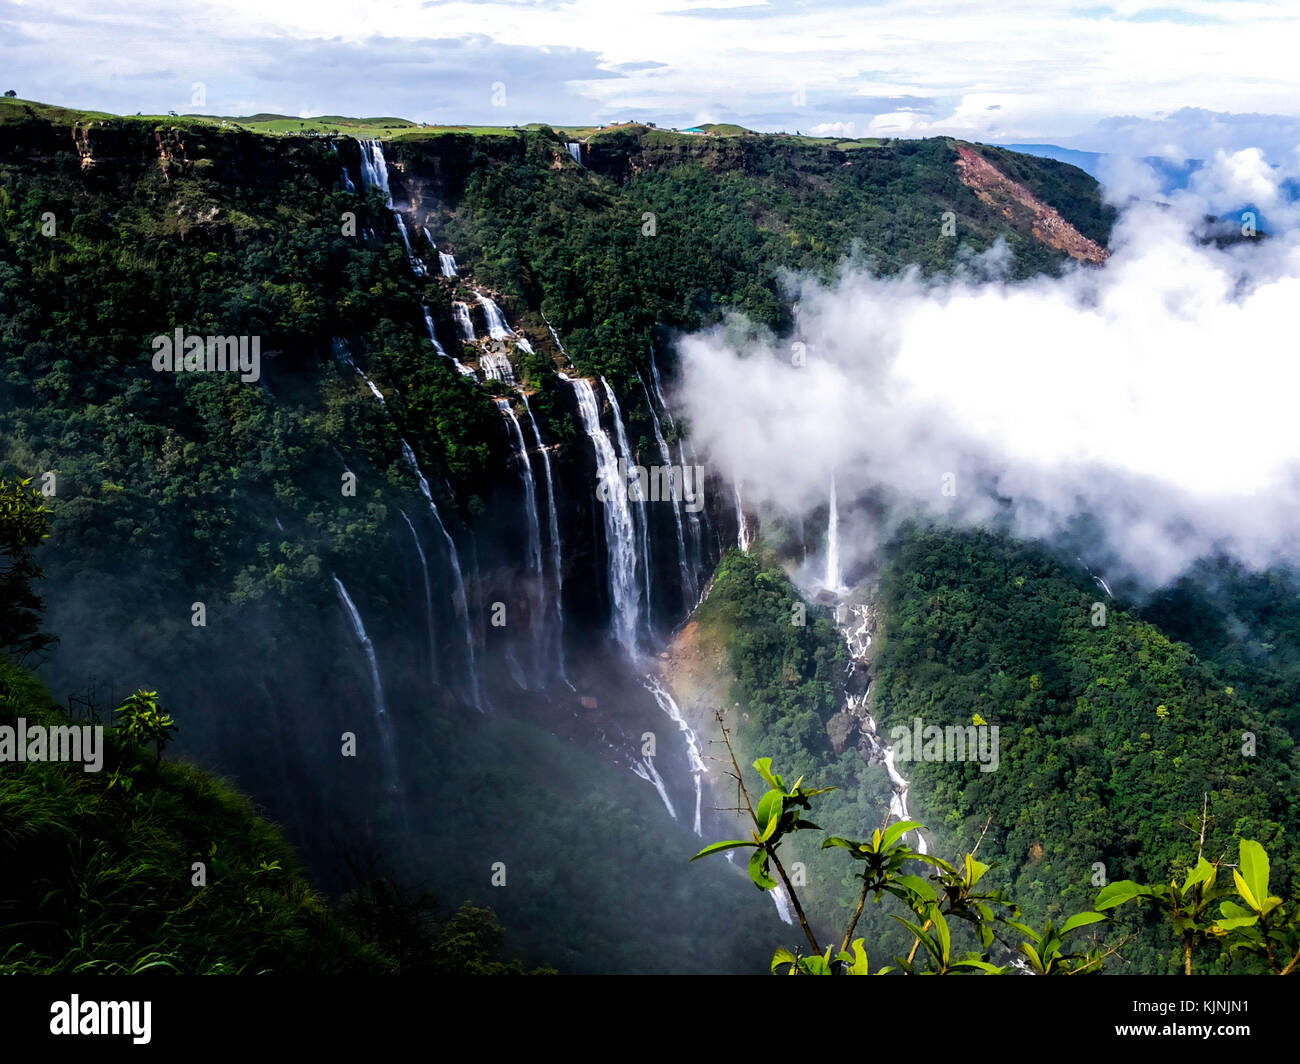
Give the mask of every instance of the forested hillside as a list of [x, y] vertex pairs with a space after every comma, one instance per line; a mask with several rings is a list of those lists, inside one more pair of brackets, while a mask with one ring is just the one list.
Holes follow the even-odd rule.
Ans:
[[[441, 130], [379, 124], [295, 132], [281, 123], [86, 115], [9, 99], [0, 101], [0, 475], [31, 479], [49, 510], [45, 626], [60, 642], [31, 658], [50, 694], [23, 673], [6, 674], [27, 705], [108, 715], [135, 689], [155, 689], [183, 723], [173, 752], [228, 777], [281, 825], [321, 889], [406, 911], [424, 889], [499, 911], [517, 966], [474, 952], [474, 964], [584, 971], [708, 971], [762, 968], [776, 915], [737, 869], [685, 867], [701, 836], [725, 817], [691, 790], [701, 775], [648, 679], [650, 664], [689, 617], [724, 658], [739, 750], [834, 786], [826, 819], [876, 827], [893, 794], [888, 774], [847, 739], [845, 640], [827, 605], [804, 603], [792, 578], [796, 545], [776, 529], [745, 554], [746, 512], [726, 470], [705, 469], [705, 507], [630, 505], [612, 518], [603, 496], [611, 461], [694, 464], [691, 427], [672, 407], [676, 337], [738, 312], [778, 334], [791, 327], [790, 277], [831, 277], [849, 260], [883, 273], [963, 274], [983, 251], [1005, 244], [1011, 281], [1075, 266], [1037, 227], [1046, 210], [1077, 246], [1106, 247], [1114, 217], [1089, 177], [1067, 165], [949, 140], [845, 141], [742, 133], [690, 136], [650, 128]], [[1000, 534], [915, 528], [883, 549], [869, 707], [883, 733], [899, 722], [990, 722], [1002, 728], [1001, 766], [912, 764], [913, 810], [945, 853], [981, 844], [1029, 913], [1044, 918], [1088, 906], [1098, 863], [1110, 879], [1156, 880], [1182, 867], [1204, 801], [1207, 853], [1228, 854], [1244, 836], [1268, 847], [1282, 888], [1296, 877], [1294, 746], [1300, 634], [1293, 577], [1212, 566], [1156, 597], [1106, 602], [1106, 624], [1092, 624], [1098, 588], [1081, 568]], [[415, 937], [372, 910], [339, 927], [308, 923], [326, 910], [294, 872], [274, 899], [295, 950], [257, 942], [226, 958], [172, 944], [167, 963], [186, 971], [292, 967], [317, 954], [337, 968], [439, 968], [457, 936], [448, 913]], [[180, 826], [163, 844], [170, 857], [199, 846], [179, 807], [189, 804], [248, 838], [235, 878], [258, 876], [263, 861], [293, 868], [286, 844], [235, 796], [169, 755], [148, 792]], [[260, 337], [259, 376], [155, 370], [154, 337], [186, 334]], [[67, 830], [99, 836], [145, 797], [31, 789], [31, 769], [13, 795], [40, 806], [51, 841]], [[830, 855], [807, 851], [811, 897], [828, 910], [851, 906], [857, 887]], [[68, 943], [44, 940], [0, 955], [23, 971], [75, 963]], [[357, 888], [355, 872], [377, 853], [408, 896]], [[1147, 972], [1177, 964], [1171, 950], [1145, 932], [1125, 962]], [[135, 938], [104, 946], [94, 963], [132, 968], [149, 962]], [[1001, 175], [998, 196], [968, 180], [973, 151]], [[485, 943], [496, 931], [471, 907], [462, 918]], [[360, 757], [339, 758], [344, 734], [359, 737]], [[28, 608], [14, 590], [7, 617]]]

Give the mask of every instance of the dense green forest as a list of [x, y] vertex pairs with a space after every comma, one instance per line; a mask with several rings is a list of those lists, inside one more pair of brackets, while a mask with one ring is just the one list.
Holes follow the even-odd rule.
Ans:
[[[881, 583], [886, 619], [875, 663], [872, 708], [883, 730], [921, 718], [926, 724], [968, 724], [975, 714], [1000, 727], [1001, 753], [998, 771], [983, 773], [975, 763], [912, 763], [913, 810], [952, 850], [972, 846], [991, 817], [981, 857], [1005, 868], [1006, 881], [1028, 913], [1054, 917], [1082, 908], [1105, 878], [1150, 881], [1187, 870], [1188, 841], [1199, 836], [1204, 808], [1206, 855], [1231, 854], [1242, 836], [1260, 841], [1272, 855], [1279, 894], [1297, 883], [1295, 746], [1280, 706], [1236, 689], [1213, 657], [1204, 660], [1119, 603], [1105, 601], [1104, 624], [1095, 624], [1098, 590], [1084, 571], [1068, 568], [1046, 550], [990, 533], [919, 529], [901, 536]], [[1179, 960], [1147, 935], [1124, 952], [1129, 971], [1175, 971]]]
[[[658, 459], [642, 385], [652, 343], [671, 374], [671, 337], [739, 310], [770, 329], [788, 328], [790, 270], [828, 278], [848, 259], [882, 271], [950, 272], [1003, 239], [1017, 278], [1060, 269], [1067, 261], [962, 184], [953, 140], [836, 143], [785, 137], [685, 138], [638, 126], [586, 135], [580, 165], [550, 127], [488, 133], [408, 131], [387, 146], [394, 180], [459, 264], [460, 278], [414, 276], [380, 195], [347, 190], [341, 170], [357, 171], [357, 143], [166, 119], [80, 118], [0, 100], [0, 477], [32, 479], [48, 509], [48, 640], [27, 571], [0, 581], [0, 641], [42, 676], [5, 665], [3, 720], [79, 715], [107, 723], [130, 690], [156, 687], [181, 729], [164, 759], [116, 737], [102, 778], [35, 764], [0, 772], [0, 922], [5, 970], [350, 971], [761, 971], [773, 918], [743, 876], [684, 867], [698, 840], [609, 749], [624, 739], [606, 713], [629, 693], [576, 672], [572, 700], [477, 716], [416, 664], [424, 640], [410, 607], [419, 540], [410, 516], [427, 512], [399, 440], [407, 439], [467, 568], [502, 571], [519, 545], [510, 442], [492, 398], [514, 394], [501, 382], [473, 382], [431, 351], [423, 310], [454, 350], [451, 305], [489, 289], [535, 350], [511, 352], [581, 540], [568, 586], [591, 600], [572, 622], [592, 628], [600, 563], [584, 470], [588, 443], [556, 368], [607, 377], [622, 397], [634, 451]], [[967, 764], [908, 764], [913, 810], [948, 855], [976, 845], [1032, 921], [1058, 920], [1093, 904], [1099, 876], [1150, 883], [1185, 873], [1205, 808], [1205, 853], [1230, 856], [1246, 838], [1268, 849], [1279, 894], [1297, 885], [1295, 739], [1300, 723], [1300, 596], [1289, 572], [1251, 573], [1214, 561], [1150, 600], [1105, 601], [1105, 624], [1094, 625], [1097, 586], [1051, 552], [992, 533], [912, 528], [886, 548], [870, 708], [878, 724], [991, 722], [1002, 729], [998, 772]], [[853, 748], [836, 755], [828, 728], [842, 708], [847, 650], [826, 609], [803, 602], [776, 554], [727, 552], [695, 620], [725, 652], [734, 677], [735, 747], [746, 763], [764, 755], [821, 786], [826, 825], [866, 837], [883, 820], [891, 783]], [[403, 808], [361, 773], [333, 772], [339, 731], [370, 705], [371, 677], [339, 613], [332, 576], [342, 574], [363, 605], [403, 736], [407, 809], [439, 811], [408, 830], [390, 869], [365, 848], [398, 831]], [[981, 147], [984, 156], [1102, 245], [1115, 218], [1086, 174], [1063, 164]], [[262, 378], [252, 387], [227, 374], [156, 374], [149, 363], [151, 337], [173, 330], [262, 337]], [[787, 844], [808, 870], [808, 905], [830, 926], [853, 908], [860, 887], [838, 855], [797, 834]], [[1121, 909], [1117, 933], [1135, 935], [1119, 970], [1176, 971], [1182, 958], [1146, 909]], [[240, 791], [270, 802], [338, 904], [314, 892], [282, 833]], [[207, 859], [218, 887], [192, 905], [186, 868]], [[600, 738], [584, 747], [554, 722], [590, 713]], [[891, 951], [907, 932], [869, 912], [863, 926]], [[337, 356], [341, 342], [383, 393], [382, 406]], [[425, 890], [471, 903], [456, 913], [433, 908]], [[518, 890], [487, 885], [498, 860]], [[356, 495], [339, 492], [344, 469], [358, 476]], [[943, 212], [956, 215], [958, 237], [942, 235]], [[94, 912], [76, 885], [110, 901]], [[342, 861], [340, 837], [363, 840]], [[1225, 963], [1208, 948], [1199, 971]], [[690, 426], [664, 423], [670, 442]]]

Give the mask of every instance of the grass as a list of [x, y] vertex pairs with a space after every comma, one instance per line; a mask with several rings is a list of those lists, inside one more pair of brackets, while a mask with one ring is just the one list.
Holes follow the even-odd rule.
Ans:
[[[90, 774], [79, 764], [7, 763], [0, 767], [0, 974], [130, 974], [160, 972], [188, 974], [384, 972], [391, 969], [391, 961], [340, 924], [323, 899], [310, 888], [280, 830], [257, 814], [250, 801], [220, 780], [186, 763], [157, 762], [153, 754], [125, 747], [108, 731], [103, 770]], [[10, 664], [0, 664], [0, 725], [57, 725], [71, 722], [34, 677]], [[206, 885], [194, 885], [196, 861], [204, 866]]]
[[[269, 136], [345, 136], [383, 140], [428, 138], [449, 134], [519, 137], [526, 131], [544, 129], [542, 122], [516, 126], [421, 124], [397, 117], [358, 118], [332, 115], [307, 118], [265, 113], [242, 117], [194, 114], [121, 116], [105, 112], [68, 108], [15, 98], [0, 98], [0, 124], [21, 122], [34, 117], [60, 125], [95, 122], [139, 122], [154, 126], [161, 124], [183, 128], [193, 126], [246, 131]], [[831, 146], [843, 151], [882, 146], [887, 142], [881, 138], [843, 139], [760, 133], [735, 124], [709, 124], [698, 127], [707, 132], [694, 135], [637, 122], [604, 126], [577, 126], [553, 127], [565, 140], [588, 140], [630, 131], [658, 142], [698, 143], [714, 137], [789, 137], [805, 144]]]

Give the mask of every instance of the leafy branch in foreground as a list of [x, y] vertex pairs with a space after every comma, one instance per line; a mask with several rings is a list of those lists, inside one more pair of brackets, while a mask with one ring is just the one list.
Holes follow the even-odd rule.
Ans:
[[[754, 806], [734, 754], [727, 727], [721, 728], [741, 795], [754, 828], [751, 838], [726, 840], [704, 847], [691, 861], [730, 849], [752, 848], [748, 874], [758, 889], [766, 891], [778, 887], [769, 870], [776, 869], [813, 952], [807, 956], [783, 947], [774, 953], [770, 971], [792, 974], [872, 974], [863, 938], [852, 938], [868, 898], [876, 905], [888, 894], [905, 905], [910, 914], [893, 916], [914, 939], [908, 955], [876, 970], [874, 974], [1004, 974], [1016, 970], [1045, 975], [1095, 973], [1124, 945], [1072, 947], [1066, 941], [1079, 930], [1108, 921], [1107, 911], [1133, 899], [1150, 901], [1163, 911], [1182, 940], [1185, 972], [1191, 975], [1193, 947], [1218, 941], [1228, 954], [1256, 954], [1275, 974], [1290, 974], [1300, 969], [1300, 905], [1286, 909], [1281, 899], [1269, 894], [1269, 858], [1260, 843], [1242, 839], [1238, 867], [1232, 870], [1237, 901], [1217, 882], [1219, 868], [1202, 857], [1182, 884], [1143, 886], [1128, 880], [1110, 884], [1098, 894], [1094, 910], [1071, 915], [1058, 925], [1049, 920], [1040, 931], [1020, 921], [1020, 910], [1003, 891], [980, 885], [991, 866], [976, 859], [979, 842], [958, 866], [908, 845], [907, 836], [921, 827], [916, 821], [888, 822], [864, 841], [828, 835], [821, 847], [843, 849], [860, 868], [854, 875], [863, 885], [838, 951], [833, 944], [822, 950], [777, 852], [780, 841], [797, 830], [822, 830], [806, 818], [813, 797], [832, 788], [803, 790], [802, 778], [789, 788], [767, 758], [758, 759], [753, 766], [770, 788]], [[968, 928], [977, 948], [954, 951], [954, 928]], [[1220, 915], [1216, 919], [1209, 910], [1217, 902]]]
[[[1143, 886], [1131, 881], [1120, 881], [1107, 885], [1098, 895], [1096, 908], [1111, 909], [1131, 900], [1151, 902], [1165, 916], [1182, 940], [1185, 975], [1193, 972], [1193, 947], [1216, 941], [1230, 955], [1244, 953], [1260, 956], [1273, 974], [1292, 975], [1300, 964], [1300, 906], [1292, 904], [1288, 911], [1281, 898], [1269, 894], [1270, 866], [1267, 852], [1258, 842], [1244, 839], [1240, 841], [1238, 865], [1231, 869], [1237, 902], [1231, 899], [1232, 891], [1218, 881], [1219, 864], [1209, 862], [1202, 854], [1181, 885], [1172, 880], [1167, 885]], [[1220, 915], [1215, 919], [1210, 909], [1217, 901]]]

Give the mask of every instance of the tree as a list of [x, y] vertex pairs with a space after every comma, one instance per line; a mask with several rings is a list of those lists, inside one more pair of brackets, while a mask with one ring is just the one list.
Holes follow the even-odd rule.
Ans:
[[42, 570], [34, 561], [35, 550], [49, 535], [48, 510], [38, 492], [31, 488], [31, 478], [14, 480], [0, 479], [0, 648], [21, 658], [52, 646], [57, 640], [38, 629], [44, 600], [32, 589], [32, 582], [41, 576]]
[[17, 95], [16, 90], [10, 89], [5, 92], [5, 97], [10, 98], [15, 98]]
[[176, 729], [173, 718], [159, 706], [157, 692], [140, 689], [127, 698], [115, 711], [119, 721], [118, 727], [130, 744], [143, 747], [153, 743], [156, 751], [156, 761], [160, 761], [162, 751]]

